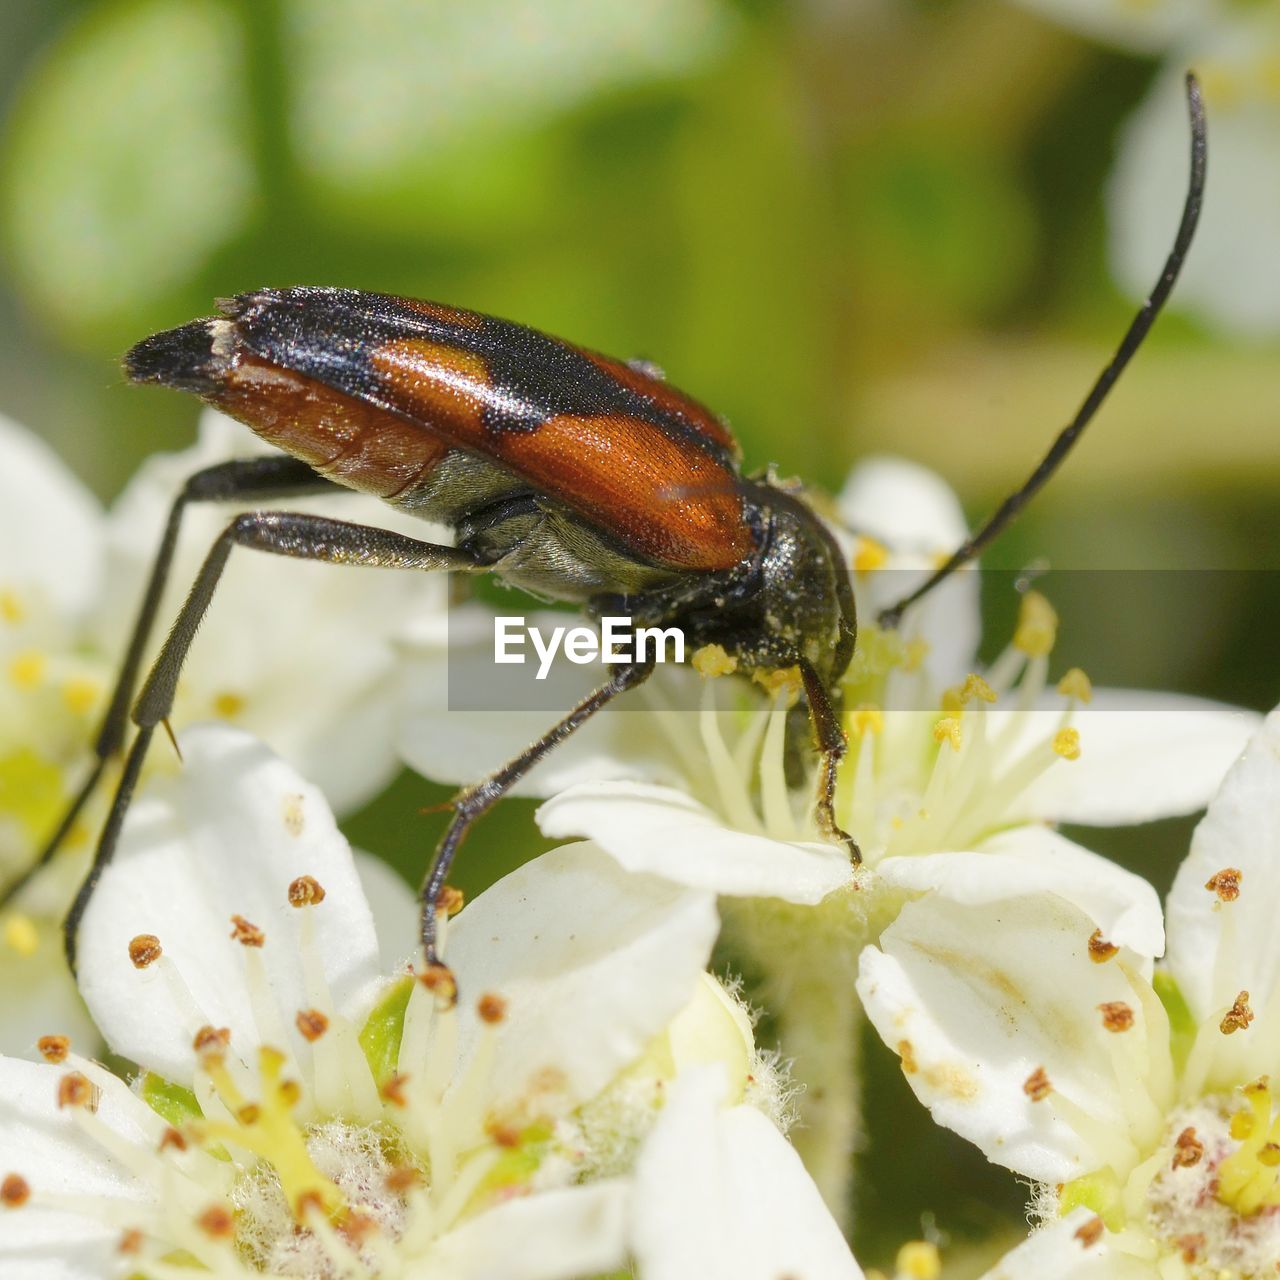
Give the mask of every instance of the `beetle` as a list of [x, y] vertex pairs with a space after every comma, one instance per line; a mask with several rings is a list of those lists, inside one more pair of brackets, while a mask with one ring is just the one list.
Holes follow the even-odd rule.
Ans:
[[[645, 365], [619, 361], [514, 323], [440, 304], [342, 288], [297, 287], [250, 292], [219, 302], [219, 314], [143, 339], [123, 359], [128, 379], [187, 391], [246, 424], [281, 451], [278, 455], [222, 463], [191, 476], [173, 504], [95, 750], [96, 765], [26, 879], [55, 853], [110, 760], [123, 753], [130, 716], [137, 727], [93, 861], [66, 919], [66, 948], [73, 969], [78, 922], [112, 856], [154, 731], [168, 722], [180, 669], [234, 547], [332, 563], [471, 573], [490, 572], [537, 595], [582, 606], [590, 617], [624, 615], [638, 625], [678, 626], [690, 650], [716, 643], [735, 659], [739, 673], [798, 671], [820, 755], [816, 813], [821, 830], [859, 860], [858, 844], [836, 822], [833, 809], [836, 768], [846, 745], [840, 725], [838, 684], [855, 651], [856, 621], [852, 587], [838, 544], [800, 492], [779, 486], [769, 474], [744, 474], [737, 445], [725, 422]], [[1199, 218], [1205, 178], [1206, 128], [1199, 85], [1187, 76], [1192, 168], [1178, 233], [1160, 278], [1089, 394], [1023, 485], [921, 585], [878, 618], [887, 627], [1000, 533], [1061, 464], [1140, 345], [1173, 287]], [[651, 659], [622, 665], [548, 732], [491, 776], [460, 792], [421, 889], [421, 936], [426, 964], [443, 969], [436, 948], [436, 910], [449, 870], [470, 825], [545, 755], [613, 699], [643, 682], [654, 668]], [[216, 539], [136, 700], [134, 695], [186, 504], [207, 501], [251, 503]], [[256, 504], [336, 486], [374, 494], [400, 509], [454, 529], [455, 545], [436, 545], [382, 529]]]

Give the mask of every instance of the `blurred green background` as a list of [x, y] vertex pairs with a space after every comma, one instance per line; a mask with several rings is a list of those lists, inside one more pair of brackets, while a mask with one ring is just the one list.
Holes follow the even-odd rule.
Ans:
[[[188, 398], [127, 390], [117, 370], [120, 351], [148, 332], [209, 312], [212, 298], [268, 284], [332, 283], [425, 296], [518, 319], [620, 355], [644, 355], [733, 421], [749, 459], [834, 489], [859, 455], [890, 448], [940, 469], [976, 520], [1022, 477], [1087, 388], [1134, 309], [1114, 281], [1107, 245], [1118, 199], [1116, 168], [1133, 115], [1197, 44], [1151, 38], [1146, 53], [1091, 40], [1003, 0], [265, 0], [0, 0], [0, 227], [0, 410], [44, 434], [100, 496], [113, 497], [143, 455], [190, 441], [198, 409]], [[1165, 318], [1077, 457], [991, 559], [1014, 569], [1045, 558], [1058, 569], [1212, 570], [1173, 589], [1101, 591], [1103, 573], [1047, 579], [1064, 619], [1060, 652], [1095, 677], [1212, 694], [1263, 709], [1276, 703], [1280, 549], [1280, 325], [1221, 322], [1203, 308]], [[932, 1214], [954, 1241], [1020, 1223], [1021, 1189], [927, 1123], [877, 1044], [868, 1051], [873, 1090], [870, 1172], [861, 1189], [862, 1259], [881, 1263]], [[1222, 226], [1247, 205], [1256, 242], [1236, 237], [1245, 268], [1280, 269], [1280, 196], [1244, 197], [1231, 164], [1280, 167], [1280, 115], [1266, 155], [1227, 147], [1225, 177], [1211, 164], [1209, 202]], [[347, 829], [406, 869], [418, 866], [438, 819], [402, 820], [443, 792], [408, 777]], [[1173, 822], [1086, 838], [1167, 886], [1192, 824]], [[529, 806], [513, 801], [477, 836], [471, 888], [535, 848]], [[1174, 98], [1167, 126], [1178, 141], [1141, 257], [1158, 262], [1172, 233], [1185, 176], [1185, 119]], [[1204, 3], [1202, 41], [1252, 6]], [[994, 592], [991, 648], [1006, 638], [1012, 600]], [[1209, 86], [1213, 128], [1238, 105], [1217, 81]]]

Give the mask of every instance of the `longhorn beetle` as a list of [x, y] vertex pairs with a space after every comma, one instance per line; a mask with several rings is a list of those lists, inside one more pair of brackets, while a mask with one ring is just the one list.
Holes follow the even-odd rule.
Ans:
[[[859, 859], [857, 844], [836, 823], [833, 808], [836, 767], [844, 750], [837, 686], [855, 651], [856, 621], [851, 584], [834, 537], [801, 497], [758, 475], [743, 475], [734, 438], [720, 419], [653, 373], [509, 322], [433, 303], [347, 289], [298, 287], [245, 293], [219, 303], [219, 315], [149, 337], [128, 351], [123, 364], [129, 380], [185, 390], [248, 425], [282, 453], [226, 463], [193, 474], [174, 501], [95, 749], [96, 764], [27, 878], [53, 856], [111, 759], [123, 752], [130, 706], [136, 729], [93, 862], [65, 920], [66, 948], [74, 968], [77, 925], [114, 850], [156, 726], [167, 723], [181, 667], [234, 546], [327, 563], [495, 574], [510, 584], [583, 607], [591, 617], [624, 614], [640, 625], [678, 625], [692, 649], [715, 642], [736, 658], [739, 672], [798, 669], [820, 754], [817, 814], [821, 829]], [[400, 509], [454, 528], [455, 546], [434, 545], [386, 530], [302, 513], [255, 509], [235, 516], [213, 545], [137, 698], [134, 692], [187, 503], [214, 501], [251, 503], [326, 490], [335, 485], [374, 494]], [[919, 587], [879, 616], [885, 627], [993, 540], [1058, 468], [1144, 339], [1174, 285], [1198, 221], [1206, 177], [1206, 127], [1199, 85], [1190, 74], [1191, 174], [1178, 232], [1160, 278], [1085, 400], [1023, 485]], [[623, 665], [538, 740], [491, 776], [460, 792], [422, 886], [421, 936], [427, 965], [438, 965], [435, 909], [451, 865], [470, 825], [545, 755], [609, 702], [651, 675], [652, 661]]]

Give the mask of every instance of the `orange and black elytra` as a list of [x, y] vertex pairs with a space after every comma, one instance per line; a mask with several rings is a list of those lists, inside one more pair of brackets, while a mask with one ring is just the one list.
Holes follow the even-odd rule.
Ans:
[[[742, 674], [798, 669], [820, 754], [816, 810], [822, 831], [860, 857], [853, 837], [839, 829], [832, 811], [836, 766], [846, 746], [839, 717], [839, 682], [855, 650], [856, 620], [849, 576], [832, 535], [799, 494], [741, 470], [738, 447], [723, 420], [664, 381], [651, 367], [620, 362], [519, 325], [438, 304], [343, 288], [263, 289], [222, 301], [217, 315], [145, 339], [124, 357], [127, 377], [187, 391], [245, 423], [281, 451], [278, 455], [224, 463], [193, 475], [175, 499], [96, 749], [97, 766], [45, 847], [32, 873], [56, 851], [111, 758], [124, 754], [123, 772], [93, 862], [66, 920], [67, 951], [74, 966], [77, 927], [102, 871], [110, 861], [154, 730], [169, 716], [180, 669], [233, 546], [332, 563], [493, 574], [544, 597], [577, 603], [591, 616], [626, 615], [637, 625], [681, 628], [691, 651], [713, 642], [726, 649]], [[885, 626], [992, 540], [1057, 468], [1141, 343], [1173, 286], [1196, 225], [1205, 181], [1206, 133], [1199, 87], [1190, 75], [1191, 179], [1177, 237], [1159, 281], [1088, 396], [1023, 486], [918, 589], [880, 616]], [[625, 664], [545, 735], [492, 776], [461, 792], [422, 885], [422, 938], [427, 963], [436, 963], [435, 910], [452, 860], [470, 824], [546, 754], [610, 700], [648, 678], [653, 662]], [[256, 510], [235, 516], [214, 544], [135, 703], [134, 693], [186, 504], [201, 501], [253, 503]], [[334, 485], [375, 495], [401, 510], [453, 528], [455, 546], [436, 545], [377, 528], [300, 513], [257, 509], [264, 500], [332, 489]], [[125, 755], [129, 718], [139, 730]]]

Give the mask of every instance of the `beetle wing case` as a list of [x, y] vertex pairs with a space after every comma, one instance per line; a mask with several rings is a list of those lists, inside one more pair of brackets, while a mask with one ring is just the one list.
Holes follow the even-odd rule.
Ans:
[[[649, 373], [520, 325], [428, 302], [346, 289], [296, 288], [239, 295], [220, 304], [223, 316], [159, 334], [136, 346], [125, 359], [128, 376], [193, 391], [331, 479], [440, 519], [458, 516], [431, 500], [442, 464], [454, 450], [494, 463], [504, 482], [486, 478], [497, 499], [510, 497], [513, 485], [554, 500], [630, 551], [660, 566], [705, 572], [730, 569], [752, 553], [756, 542], [745, 509], [736, 444], [724, 423], [696, 402]], [[475, 475], [482, 494], [487, 480]]]

